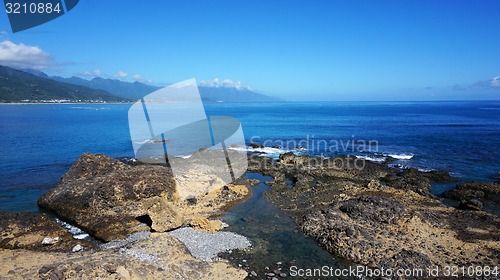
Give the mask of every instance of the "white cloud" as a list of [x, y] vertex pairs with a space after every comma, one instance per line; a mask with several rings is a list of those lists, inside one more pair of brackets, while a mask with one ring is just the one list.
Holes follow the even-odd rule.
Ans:
[[217, 77], [212, 80], [205, 81], [201, 81], [197, 84], [200, 86], [209, 87], [219, 88], [217, 87], [234, 88], [235, 88], [239, 90], [248, 90], [252, 91], [253, 89], [248, 86], [245, 85], [240, 81], [235, 82], [231, 80], [227, 79], [220, 81]]
[[0, 35], [7, 35], [10, 34], [6, 31], [0, 31]]
[[92, 71], [84, 71], [80, 74], [83, 76], [89, 77], [90, 76], [98, 77], [102, 75], [102, 74], [101, 70], [97, 69], [96, 69]]
[[145, 79], [139, 74], [134, 74], [133, 76], [132, 74], [132, 79], [133, 79], [138, 82], [149, 84], [153, 84], [155, 82], [151, 79]]
[[16, 44], [8, 40], [4, 40], [6, 41], [0, 42], [0, 64], [12, 67], [18, 68], [42, 70], [48, 66], [51, 60], [51, 56], [47, 52], [43, 51], [40, 47], [36, 46], [28, 46], [21, 43], [20, 44]]
[[500, 88], [500, 76], [496, 76], [498, 77], [494, 77], [490, 82], [490, 85], [491, 87]]
[[114, 77], [124, 79], [128, 76], [128, 74], [122, 71], [118, 71], [114, 76]]
[[486, 88], [500, 88], [500, 76], [497, 76], [489, 80], [485, 81], [480, 81], [475, 83], [474, 86], [476, 86]]

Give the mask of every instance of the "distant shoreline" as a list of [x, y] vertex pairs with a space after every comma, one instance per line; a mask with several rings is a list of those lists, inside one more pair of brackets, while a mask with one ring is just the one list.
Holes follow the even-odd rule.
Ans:
[[[284, 100], [280, 101], [268, 101], [264, 102], [250, 101], [236, 101], [238, 102], [230, 101], [202, 101], [208, 103], [381, 103], [379, 104], [388, 103], [402, 103], [400, 104], [409, 103], [436, 103], [459, 102], [479, 102], [483, 103], [490, 102], [499, 102], [500, 100], [438, 100], [416, 101], [335, 101], [321, 100], [313, 101], [291, 100]], [[102, 102], [104, 103], [96, 102], [33, 102], [0, 102], [0, 105], [7, 104], [17, 105], [26, 104], [84, 104], [90, 105], [105, 104], [134, 104], [137, 100], [126, 102]]]
[[133, 104], [133, 102], [115, 102], [97, 103], [91, 103], [77, 102], [71, 103], [71, 102], [51, 103], [45, 103], [39, 102], [41, 103], [31, 102], [0, 102], [0, 105], [70, 105], [74, 104], [93, 105], [101, 105], [120, 104]]

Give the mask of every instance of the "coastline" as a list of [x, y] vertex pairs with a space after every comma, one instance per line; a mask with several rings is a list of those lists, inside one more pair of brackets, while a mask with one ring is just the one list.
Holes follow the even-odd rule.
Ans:
[[[263, 196], [295, 221], [301, 232], [313, 238], [330, 253], [367, 267], [415, 268], [456, 264], [465, 266], [479, 264], [488, 266], [499, 262], [490, 251], [499, 252], [498, 237], [500, 222], [499, 218], [479, 210], [462, 210], [446, 206], [430, 192], [430, 181], [448, 182], [455, 179], [443, 172], [424, 172], [411, 169], [399, 171], [382, 164], [364, 161], [366, 169], [358, 170], [331, 165], [331, 159], [295, 155], [287, 152], [275, 160], [259, 155], [249, 155], [249, 171], [271, 176], [272, 180], [265, 183], [270, 187]], [[65, 190], [65, 185], [71, 185], [74, 179], [89, 183], [93, 179], [77, 170], [93, 169], [104, 176], [131, 176], [131, 169], [114, 160], [99, 156], [87, 155], [80, 159], [65, 176], [59, 187], [64, 197], [77, 195]], [[242, 269], [237, 267], [246, 261], [230, 256], [235, 270], [231, 272], [242, 277], [249, 275], [275, 273], [270, 270], [264, 271], [251, 267], [252, 260]], [[199, 230], [213, 230], [210, 221], [193, 217], [199, 211], [185, 211], [187, 220], [179, 225], [195, 227]], [[239, 201], [226, 195], [209, 195], [209, 201], [219, 201], [223, 212]], [[66, 215], [65, 220], [70, 220], [94, 235], [100, 232], [91, 229], [98, 221], [83, 222]], [[2, 256], [10, 256], [22, 248], [12, 250], [4, 247], [14, 241], [2, 238]], [[95, 254], [110, 254], [92, 248], [87, 255], [91, 260]], [[282, 273], [289, 275], [291, 263], [284, 260]], [[55, 203], [45, 199], [44, 206], [52, 210], [58, 209]], [[119, 233], [108, 237], [99, 236], [109, 241], [127, 236]], [[156, 227], [158, 238], [166, 238], [162, 232], [169, 228]], [[240, 181], [249, 187], [258, 183], [252, 180]], [[214, 215], [214, 206], [204, 209], [205, 213], [212, 213], [207, 218]], [[354, 158], [340, 157], [341, 162], [349, 163]], [[131, 247], [125, 251], [117, 249], [119, 254], [137, 250]], [[126, 264], [129, 274], [135, 271], [132, 265]], [[196, 200], [195, 205], [203, 205], [204, 197]], [[8, 274], [16, 268], [11, 267], [1, 274]], [[148, 212], [150, 217], [156, 220], [156, 214]], [[70, 203], [76, 203], [80, 198], [76, 196]], [[94, 212], [103, 208], [97, 203]], [[216, 223], [216, 231], [221, 229], [221, 224]], [[33, 263], [32, 270], [41, 264]], [[130, 244], [141, 244], [148, 239]], [[123, 170], [115, 175], [113, 170]], [[34, 273], [31, 269], [22, 273]], [[142, 171], [149, 170], [147, 164]], [[148, 228], [138, 227], [139, 231]], [[475, 220], [482, 221], [479, 225]], [[48, 246], [42, 246], [46, 251]]]
[[100, 105], [109, 104], [113, 105], [124, 104], [131, 104], [135, 103], [131, 101], [132, 102], [82, 102], [0, 102], [0, 105], [70, 105], [75, 104], [94, 105]]

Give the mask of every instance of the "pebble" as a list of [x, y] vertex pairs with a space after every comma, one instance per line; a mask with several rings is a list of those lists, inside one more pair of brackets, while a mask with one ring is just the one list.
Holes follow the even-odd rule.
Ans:
[[285, 273], [280, 273], [279, 276], [283, 278], [287, 277], [287, 274]]
[[250, 274], [251, 276], [256, 277], [257, 275], [258, 274], [254, 271], [251, 271]]
[[270, 277], [274, 277], [276, 275], [274, 273], [270, 272], [265, 274], [267, 275], [266, 276]]
[[83, 246], [82, 246], [79, 244], [75, 245], [72, 249], [72, 252], [79, 252], [83, 250]]
[[59, 237], [52, 238], [50, 237], [46, 237], [42, 240], [42, 244], [45, 245], [52, 245], [56, 244], [59, 240]]
[[275, 264], [280, 265], [282, 264], [282, 262], [278, 262]]

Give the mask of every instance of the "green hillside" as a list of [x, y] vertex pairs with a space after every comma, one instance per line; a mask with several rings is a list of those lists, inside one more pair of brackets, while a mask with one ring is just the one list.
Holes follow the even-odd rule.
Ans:
[[107, 92], [102, 90], [93, 89], [86, 87], [59, 82], [48, 78], [41, 77], [25, 72], [8, 67], [0, 65], [0, 103], [23, 102], [125, 102], [130, 100], [114, 96]]

